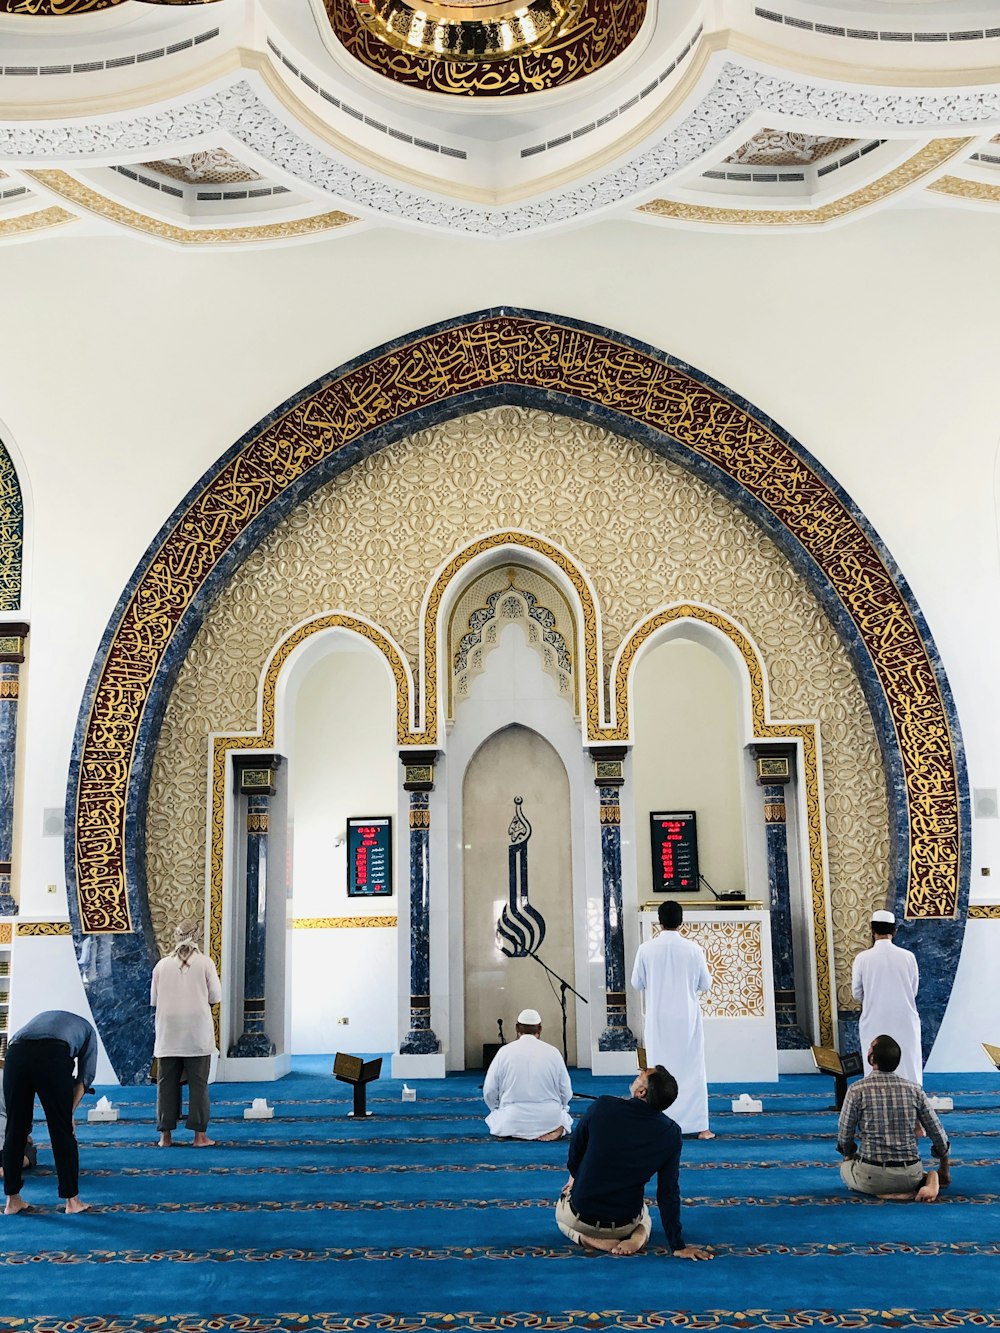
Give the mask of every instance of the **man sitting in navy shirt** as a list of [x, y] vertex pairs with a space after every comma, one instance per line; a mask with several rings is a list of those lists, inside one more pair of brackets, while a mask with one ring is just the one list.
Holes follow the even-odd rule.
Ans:
[[568, 1154], [569, 1180], [556, 1205], [556, 1220], [561, 1232], [578, 1245], [620, 1256], [638, 1253], [650, 1239], [651, 1219], [644, 1201], [644, 1187], [654, 1174], [657, 1178], [657, 1202], [668, 1245], [674, 1256], [694, 1260], [712, 1259], [711, 1250], [684, 1243], [680, 1218], [679, 1167], [682, 1139], [678, 1125], [662, 1113], [677, 1099], [677, 1082], [662, 1065], [641, 1071], [630, 1087], [630, 1099], [600, 1096], [574, 1126]]

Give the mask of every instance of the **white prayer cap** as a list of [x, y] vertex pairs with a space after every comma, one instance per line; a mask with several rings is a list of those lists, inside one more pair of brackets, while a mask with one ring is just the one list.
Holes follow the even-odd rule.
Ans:
[[523, 1010], [518, 1014], [516, 1022], [520, 1025], [528, 1027], [541, 1025], [541, 1015], [534, 1009], [527, 1008]]
[[871, 920], [872, 924], [895, 925], [896, 921], [894, 914], [886, 910], [877, 910], [872, 915]]

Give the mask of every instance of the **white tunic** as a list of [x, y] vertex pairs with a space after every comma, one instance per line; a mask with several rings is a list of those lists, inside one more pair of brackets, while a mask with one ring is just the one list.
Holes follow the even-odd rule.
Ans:
[[896, 945], [888, 938], [876, 939], [872, 947], [856, 956], [852, 969], [852, 995], [862, 1003], [859, 1032], [861, 1054], [865, 1061], [870, 1042], [881, 1034], [891, 1036], [900, 1045], [902, 1056], [896, 1073], [904, 1079], [922, 1086], [921, 1025], [916, 1003], [919, 979], [917, 961], [911, 952]]
[[152, 973], [150, 1003], [156, 1007], [154, 1055], [170, 1057], [211, 1055], [217, 1050], [210, 1006], [221, 1001], [221, 986], [214, 963], [200, 951], [189, 956], [185, 967], [176, 955], [169, 955], [158, 962]]
[[567, 1107], [573, 1094], [570, 1079], [560, 1051], [532, 1035], [522, 1035], [515, 1041], [500, 1048], [489, 1066], [483, 1088], [484, 1101], [491, 1110], [485, 1121], [493, 1135], [526, 1139], [535, 1139], [559, 1127], [570, 1131], [573, 1123]]
[[648, 1065], [662, 1064], [676, 1079], [679, 1091], [677, 1101], [666, 1111], [686, 1134], [708, 1129], [708, 1106], [702, 1013], [697, 994], [710, 989], [712, 982], [703, 949], [674, 930], [663, 930], [658, 936], [640, 945], [636, 955], [631, 981], [632, 987], [645, 992], [645, 1046]]

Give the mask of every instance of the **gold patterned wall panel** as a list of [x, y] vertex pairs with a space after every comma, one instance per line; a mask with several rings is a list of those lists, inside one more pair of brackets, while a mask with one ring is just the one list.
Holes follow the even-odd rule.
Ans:
[[258, 681], [268, 656], [294, 625], [332, 606], [367, 616], [393, 637], [416, 672], [421, 602], [436, 571], [464, 544], [499, 526], [542, 532], [569, 551], [593, 582], [603, 621], [606, 667], [635, 625], [663, 605], [686, 599], [719, 607], [745, 627], [765, 656], [772, 718], [816, 718], [820, 724], [838, 996], [849, 1003], [849, 971], [852, 954], [866, 945], [869, 910], [883, 904], [888, 877], [888, 819], [881, 761], [872, 722], [848, 656], [814, 596], [773, 543], [734, 504], [683, 469], [594, 425], [518, 407], [498, 407], [421, 432], [366, 459], [312, 495], [251, 555], [211, 608], [178, 676], [165, 716], [152, 773], [147, 826], [150, 909], [158, 938], [165, 941], [174, 918], [203, 911], [206, 845], [207, 733], [255, 732]]
[[680, 931], [704, 950], [712, 982], [711, 989], [699, 998], [705, 1017], [734, 1018], [762, 1018], [766, 1016], [766, 999], [764, 982], [761, 923], [753, 920], [720, 920], [709, 922], [685, 922]]

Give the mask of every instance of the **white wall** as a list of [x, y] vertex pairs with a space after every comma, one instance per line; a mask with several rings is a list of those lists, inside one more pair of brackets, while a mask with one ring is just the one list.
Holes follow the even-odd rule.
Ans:
[[[65, 914], [61, 840], [41, 837], [41, 811], [63, 805], [71, 738], [88, 669], [111, 611], [137, 560], [172, 507], [229, 443], [285, 397], [344, 360], [418, 326], [489, 304], [517, 304], [592, 321], [665, 348], [730, 385], [797, 435], [847, 489], [883, 536], [926, 614], [958, 700], [973, 787], [1000, 788], [1000, 721], [994, 676], [1000, 650], [994, 469], [1000, 414], [993, 388], [1000, 351], [1000, 324], [988, 294], [1000, 290], [996, 219], [982, 211], [915, 209], [879, 214], [822, 233], [733, 235], [620, 221], [488, 247], [478, 241], [369, 230], [295, 248], [223, 254], [181, 252], [133, 238], [51, 238], [0, 249], [0, 284], [7, 314], [0, 360], [0, 414], [27, 468], [34, 504], [31, 658], [20, 711], [25, 743], [16, 873], [26, 914], [49, 918]], [[993, 887], [978, 870], [1000, 871], [1000, 820], [974, 822], [974, 892]], [[967, 950], [961, 982], [981, 976], [979, 956]], [[446, 280], [457, 273], [476, 276], [475, 286]]]
[[[289, 806], [293, 821], [292, 916], [298, 920], [397, 915], [399, 896], [398, 876], [392, 898], [348, 898], [345, 829], [348, 817], [395, 814], [398, 759], [395, 746], [394, 701], [391, 684], [374, 651], [339, 637], [328, 655], [316, 661], [294, 691], [294, 720], [287, 719]], [[341, 927], [295, 929], [290, 932], [291, 1002], [292, 1053], [383, 1052], [396, 1048], [396, 930], [390, 927]], [[394, 820], [395, 848], [406, 834]]]
[[[649, 812], [693, 810], [696, 814], [700, 871], [718, 892], [746, 889], [742, 772], [744, 739], [736, 681], [728, 664], [707, 646], [676, 638], [655, 646], [638, 661], [633, 678], [635, 743], [632, 760], [639, 901], [649, 900], [652, 892]], [[710, 892], [701, 888], [683, 901], [714, 900]]]

